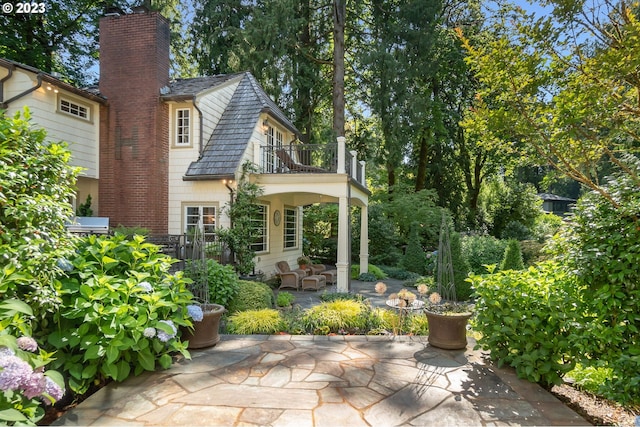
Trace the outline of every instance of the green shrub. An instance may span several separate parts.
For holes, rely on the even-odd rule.
[[[73,196],[76,177],[80,169],[69,166],[70,152],[63,143],[47,142],[44,130],[31,128],[29,110],[25,107],[22,119],[18,112],[12,119],[0,112],[0,255],[0,295],[3,300],[12,298],[24,301],[32,308],[36,321],[40,322],[58,310],[61,302],[55,291],[55,279],[69,263],[65,260],[73,254],[73,240],[67,232],[65,224],[74,213],[68,201]],[[38,327],[34,324],[34,333],[38,334]]]
[[[575,386],[580,389],[594,394],[603,395],[607,395],[606,385],[611,379],[613,374],[612,369],[608,368],[592,366],[584,366],[578,362],[573,370],[572,370],[565,375],[572,379]]]
[[[228,311],[231,314],[242,311],[268,309],[273,308],[275,303],[275,298],[272,289],[267,285],[261,282],[247,281],[240,280],[238,283],[238,291],[236,295],[229,304]]]
[[[482,349],[490,350],[492,358],[501,366],[505,364],[514,367],[519,377],[548,385],[560,383],[564,374],[573,368],[572,347],[572,339],[576,329],[577,312],[575,306],[569,303],[575,299],[575,283],[560,266],[554,263],[544,263],[525,271],[509,270],[483,276],[471,275],[470,279],[477,295],[475,312],[474,329],[482,334],[477,343]]]
[[[428,335],[429,330],[428,323],[426,315],[419,313],[410,313],[406,318],[406,325],[404,331],[408,334],[422,336]]]
[[[209,293],[210,303],[214,303],[229,308],[231,301],[235,298],[239,291],[239,279],[232,265],[223,265],[212,259],[206,259],[206,268],[207,282],[209,289]],[[195,266],[189,262],[187,262],[184,273],[187,278],[196,281],[204,274],[203,267],[199,265]]]
[[[283,291],[282,291],[277,294],[276,301],[276,305],[279,307],[290,307],[295,299],[294,295],[289,292]]]
[[[422,276],[414,272],[408,271],[402,268],[398,267],[383,266],[379,266],[379,267],[387,277],[396,279],[401,280],[415,280]]]
[[[375,274],[368,272],[367,273],[363,273],[358,276],[358,280],[366,282],[374,282],[378,280]]]
[[[361,302],[365,301],[365,297],[360,294],[351,293],[347,292],[328,292],[324,291],[320,296],[320,300],[324,302],[328,302],[338,300],[349,300]]]
[[[503,257],[507,242],[488,235],[479,236],[473,235],[463,237],[462,242],[462,248],[463,254],[469,265],[472,272],[476,274],[483,274],[487,272],[485,265],[499,265]]]
[[[187,283],[180,272],[174,275],[167,274],[173,260],[160,252],[158,246],[145,242],[143,236],[136,236],[131,240],[120,234],[112,236],[89,236],[79,241],[76,256],[69,260],[73,267],[59,282],[57,291],[62,300],[62,306],[47,331],[48,343],[58,350],[53,366],[68,375],[69,386],[75,393],[84,394],[92,384],[109,379],[122,382],[131,374],[155,370],[158,365],[167,369],[172,363],[172,353],[179,352],[189,358],[187,348],[177,337],[178,327],[193,325],[185,307],[191,303],[193,296],[188,290]]]
[[[388,278],[387,277],[383,270],[376,266],[368,263],[368,273],[375,275],[377,281]],[[360,264],[351,264],[351,279],[357,279],[360,275]]]
[[[603,187],[613,200],[608,200],[599,193],[591,192],[583,196],[577,203],[570,227],[557,237],[556,254],[561,259],[566,270],[575,271],[580,288],[585,292],[578,302],[580,308],[585,315],[581,322],[581,338],[577,343],[576,353],[584,356],[583,364],[588,365],[590,360],[597,360],[613,370],[611,380],[606,383],[607,397],[623,404],[640,404],[640,372],[638,368],[638,358],[640,354],[640,329],[637,324],[640,311],[640,230],[638,215],[640,211],[640,189],[636,179],[640,171],[640,160],[630,155],[625,159],[626,167],[633,173],[619,173],[609,177]]]
[[[404,256],[402,260],[402,267],[407,270],[420,274],[425,274],[425,267],[427,263],[427,257],[422,245],[419,232],[419,224],[416,222],[412,222],[408,242]]]
[[[548,255],[545,251],[545,244],[534,240],[527,240],[519,242],[521,249],[523,262],[525,266],[529,266],[534,265],[539,262],[549,259]]]
[[[560,216],[549,213],[540,215],[536,219],[532,231],[532,237],[536,239],[539,243],[543,243],[555,235],[559,231],[563,224],[563,220]]]
[[[44,371],[44,367],[53,360],[54,354],[43,350],[39,350],[39,345],[31,336],[31,326],[29,320],[33,315],[32,309],[22,301],[14,299],[8,299],[0,302],[0,348],[2,352],[0,359],[7,363],[2,366],[14,365],[20,367],[20,376],[10,373],[6,373],[0,398],[0,424],[7,425],[34,425],[46,414],[42,407],[44,403],[51,404],[63,397],[64,393],[64,379],[57,371],[51,370]],[[45,395],[45,384],[49,391]],[[17,340],[14,334],[20,337]]]
[[[470,272],[470,268],[465,258],[462,253],[461,238],[460,234],[456,232],[452,232],[450,238],[451,258],[453,267],[454,279],[456,287],[456,296],[458,301],[466,301],[470,299],[472,292],[470,283],[465,280]]]
[[[227,331],[232,334],[239,334],[243,335],[252,334],[272,334],[283,331],[285,324],[278,310],[270,309],[252,310],[240,311],[233,314],[227,319]]]
[[[514,239],[508,240],[507,246],[505,250],[503,259],[500,265],[500,271],[509,270],[520,270],[524,269],[524,265],[519,241]]]
[[[531,232],[527,226],[518,221],[510,221],[505,227],[502,231],[500,235],[501,239],[506,240],[512,239],[519,240],[526,240],[531,238]]]
[[[363,331],[366,324],[366,317],[367,307],[361,302],[350,300],[335,300],[328,302],[324,302],[305,311],[302,319],[306,330],[316,334],[338,333],[346,331],[354,333]]]

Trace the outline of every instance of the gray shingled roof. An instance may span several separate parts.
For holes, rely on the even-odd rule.
[[[264,91],[250,72],[245,72],[220,120],[203,150],[201,157],[190,165],[185,175],[185,179],[211,179],[233,177],[236,171],[240,166],[240,162],[261,114],[265,112],[293,132],[299,134],[296,128]]]
[[[214,87],[243,74],[242,72],[235,74],[208,76],[184,79],[177,79],[169,83],[169,92],[162,96],[162,99],[169,100],[180,99],[186,97],[192,97],[203,91]]]

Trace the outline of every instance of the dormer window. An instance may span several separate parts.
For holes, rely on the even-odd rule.
[[[83,105],[72,100],[66,98],[60,97],[59,100],[58,108],[60,112],[85,120],[90,120],[90,111],[89,107]]]
[[[175,123],[176,133],[175,146],[191,146],[191,130],[190,109],[176,109],[176,119]]]

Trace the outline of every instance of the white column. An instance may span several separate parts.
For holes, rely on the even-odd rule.
[[[360,182],[365,188],[367,187],[366,180],[365,168],[366,162],[363,160],[360,161],[361,167],[361,182]]]
[[[348,233],[349,227],[349,222],[348,199],[345,197],[340,197],[339,200],[338,236],[337,259],[336,265],[337,273],[337,292],[348,292],[350,272],[350,267],[348,258],[350,237]]]
[[[357,163],[358,165],[357,156],[357,151],[353,150],[351,151],[350,151],[352,163],[351,166],[351,177],[356,179],[357,175]]]
[[[344,136],[339,136],[341,137],[337,137],[338,147],[338,155],[337,174],[344,174],[346,171],[346,144],[345,142],[346,140]]]
[[[368,206],[361,206],[361,214],[360,243],[360,274],[368,272],[368,262],[369,258],[368,249],[369,240],[368,235]]]

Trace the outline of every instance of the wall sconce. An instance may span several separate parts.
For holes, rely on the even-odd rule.
[[[268,133],[269,129],[269,123],[268,119],[265,119],[262,124],[263,132],[266,135]]]

